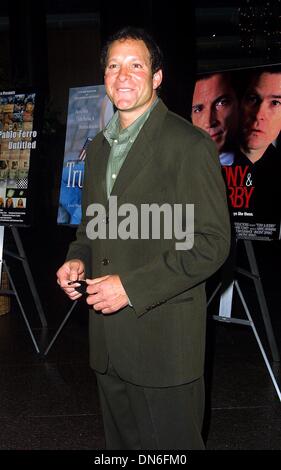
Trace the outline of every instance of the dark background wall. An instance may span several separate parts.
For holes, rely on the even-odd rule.
[[[54,107],[62,114],[61,121],[65,122],[68,87],[102,82],[99,67],[99,54],[101,44],[107,36],[117,29],[127,24],[144,27],[152,32],[164,51],[166,70],[163,95],[169,106],[181,114],[188,116],[190,103],[190,96],[196,68],[200,71],[253,66],[280,61],[281,32],[280,23],[281,0],[230,0],[226,1],[206,0],[192,0],[184,3],[178,0],[166,5],[162,1],[144,0],[135,4],[128,0],[124,0],[121,5],[117,2],[107,2],[96,0],[43,0],[39,2],[35,0],[16,0],[1,6],[0,19],[0,85],[17,87],[24,85],[37,86],[52,98]]]
[[[16,1],[2,14],[6,21],[0,32],[5,44],[0,57],[0,67],[3,85],[18,87],[25,85],[37,87],[52,99],[55,110],[59,112],[61,121],[65,122],[68,92],[68,87],[102,83],[99,66],[100,47],[105,38],[119,28],[127,24],[148,28],[153,33],[164,51],[166,70],[163,96],[169,106],[182,115],[189,115],[191,89],[195,72],[195,53],[194,8],[191,1],[187,6],[187,13],[183,14],[181,10],[168,8],[159,2],[144,0],[137,5],[137,12],[130,1],[122,1],[122,9],[117,2],[112,3],[95,1],[47,1],[39,2],[27,0],[24,2]]]

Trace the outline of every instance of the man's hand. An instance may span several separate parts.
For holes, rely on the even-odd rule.
[[[87,279],[88,286],[87,291],[88,295],[86,300],[88,304],[93,306],[96,311],[100,311],[104,314],[110,314],[115,312],[128,305],[129,301],[128,297],[124,289],[120,279],[118,275],[109,275],[91,280]]]
[[[61,266],[57,272],[57,282],[71,300],[76,300],[81,297],[81,294],[76,291],[74,287],[79,285],[74,284],[70,286],[67,284],[71,281],[77,281],[85,278],[85,268],[84,264],[81,260],[77,259],[72,260],[68,261]]]

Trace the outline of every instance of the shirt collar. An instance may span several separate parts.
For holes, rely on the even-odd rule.
[[[157,98],[148,109],[140,116],[128,127],[124,129],[120,129],[120,124],[118,111],[117,110],[105,128],[103,133],[108,142],[112,147],[113,142],[124,143],[129,141],[134,142],[146,120],[147,120],[151,112],[156,105],[159,99]]]

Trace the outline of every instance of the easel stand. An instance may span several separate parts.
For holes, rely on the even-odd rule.
[[[44,352],[44,356],[46,356],[56,340],[63,328],[71,314],[77,304],[78,301],[75,301],[71,307],[68,311],[65,317],[61,323],[55,334],[52,339],[48,346]]]
[[[17,228],[14,226],[5,226],[11,230],[18,252],[18,254],[12,252],[4,249],[4,226],[0,226],[0,283],[1,285],[2,267],[7,273],[12,290],[0,290],[0,295],[14,295],[18,303],[22,315],[26,325],[34,346],[37,353],[40,353],[39,347],[31,329],[30,324],[27,317],[11,274],[3,257],[3,254],[18,260],[22,263],[28,284],[30,288],[35,305],[43,328],[47,327],[47,321],[42,306],[32,275],[21,241]]]
[[[217,287],[208,301],[208,305],[210,304],[219,290],[221,290],[219,314],[212,317],[216,320],[227,323],[234,323],[249,326],[251,327],[261,352],[272,381],[279,399],[281,402],[281,393],[259,336],[237,279],[236,278],[236,273],[241,274],[254,281],[255,288],[262,315],[268,341],[272,356],[274,362],[280,362],[280,358],[274,334],[260,276],[253,249],[252,242],[248,240],[243,240],[250,268],[250,272],[236,266],[236,259],[237,239],[232,249],[228,260],[223,269],[223,281]],[[234,289],[235,287],[246,314],[247,320],[232,317],[232,305]]]

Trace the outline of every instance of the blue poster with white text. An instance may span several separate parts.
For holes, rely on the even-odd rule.
[[[92,86],[73,88],[69,89],[69,98],[64,160],[61,183],[58,214],[57,220],[58,224],[79,225],[81,218],[81,194],[83,185],[84,169],[84,163],[86,156],[87,146],[95,136],[99,132],[106,126],[113,114],[113,107],[106,94],[104,85]]]

